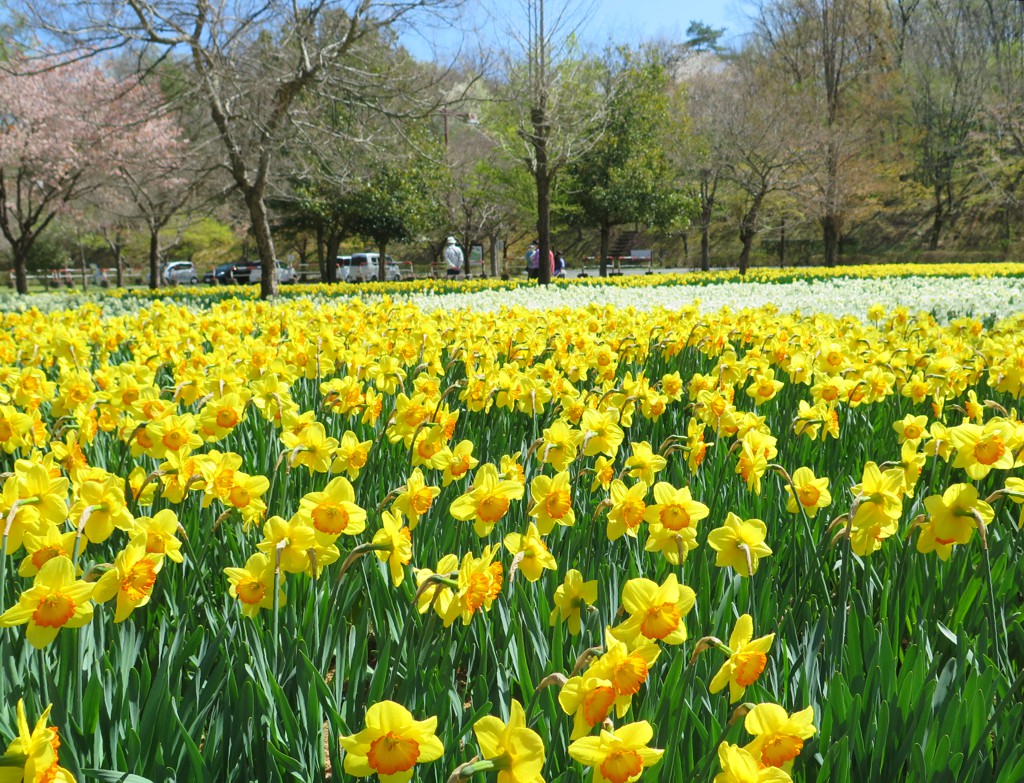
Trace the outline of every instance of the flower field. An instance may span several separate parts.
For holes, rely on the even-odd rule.
[[[527,286],[476,285],[479,291],[367,288],[364,302],[311,286],[273,304],[185,291],[168,301],[116,298],[0,314],[0,781],[460,781],[716,781],[1018,781],[1024,779],[1024,419],[1024,317],[1015,301],[1021,279],[1005,266],[976,277],[846,279],[815,300],[794,292],[774,307],[760,290],[707,287],[700,308],[665,280],[636,287],[584,284],[559,287],[561,301]],[[780,277],[763,285],[810,286]]]

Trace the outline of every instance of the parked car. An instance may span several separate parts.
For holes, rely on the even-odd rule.
[[[338,271],[337,277],[338,281],[356,283],[374,281],[378,279],[378,267],[379,253],[367,252],[337,257]],[[386,281],[400,281],[402,277],[399,266],[391,257],[387,255],[385,266]]]
[[[236,281],[233,273],[235,265],[234,263],[225,263],[217,266],[212,270],[207,272],[203,278],[203,282],[212,285],[222,285],[235,283]]]
[[[233,264],[231,275],[234,283],[241,284],[249,284],[258,280],[260,276],[260,262],[257,260],[242,260]]]
[[[282,261],[277,261],[276,264],[278,283],[285,284],[293,283],[297,281],[297,276],[295,270],[288,264]],[[259,282],[262,278],[262,268],[259,262],[255,262],[255,266],[250,272],[246,281],[252,283]]]
[[[194,264],[188,261],[175,261],[166,264],[163,269],[162,274],[162,278],[165,284],[197,284],[199,280]]]

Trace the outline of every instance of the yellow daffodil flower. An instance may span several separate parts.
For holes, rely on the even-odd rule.
[[[584,581],[583,577],[580,572],[575,569],[569,569],[566,574],[562,584],[556,589],[553,600],[555,607],[552,611],[549,618],[549,623],[552,627],[560,620],[566,622],[571,635],[576,636],[581,632],[581,609],[584,604],[592,606],[596,603],[598,593],[596,580]]]
[[[521,500],[524,494],[524,486],[518,482],[500,479],[496,466],[487,462],[476,472],[472,488],[453,502],[450,507],[450,515],[459,521],[474,521],[474,531],[482,538],[487,536],[498,522],[508,511],[512,500]]]
[[[665,751],[647,747],[653,736],[653,730],[647,720],[620,726],[612,731],[602,730],[599,737],[583,737],[572,742],[568,749],[570,757],[593,769],[592,783],[630,783],[640,778],[643,770],[658,763]]]
[[[760,768],[778,768],[788,773],[792,769],[793,761],[803,748],[804,741],[813,736],[816,730],[813,723],[814,715],[813,706],[789,715],[783,707],[775,704],[766,703],[757,705],[744,717],[744,729],[755,737],[744,749],[753,756]]]
[[[510,706],[510,715],[507,724],[497,717],[487,716],[475,722],[473,728],[484,761],[490,761],[494,770],[498,770],[497,783],[545,783],[542,774],[545,757],[545,747],[540,735],[527,727],[525,712],[521,704],[513,699]]]
[[[510,533],[504,537],[503,542],[505,546],[516,558],[518,562],[518,570],[522,572],[528,581],[534,582],[541,578],[544,569],[557,570],[557,563],[541,536],[537,526],[531,522],[526,534]]]
[[[255,619],[261,609],[269,609],[273,608],[274,561],[259,551],[249,557],[243,568],[228,567],[223,570],[229,580],[229,594],[240,602],[243,614],[251,619]],[[279,589],[278,598],[280,606],[285,606],[286,595],[283,589]],[[283,575],[280,582],[283,584]]]
[[[445,449],[437,457],[436,468],[443,470],[442,486],[446,487],[454,481],[462,479],[468,472],[479,464],[479,460],[472,456],[473,444],[467,440],[463,440],[450,450]]]
[[[734,513],[729,512],[722,526],[712,531],[708,537],[708,545],[717,552],[715,566],[732,568],[741,575],[749,577],[757,570],[760,558],[772,555],[772,550],[764,543],[767,533],[767,528],[763,521],[755,518],[743,520]]]
[[[755,758],[750,752],[741,747],[722,742],[718,749],[718,758],[722,771],[715,776],[713,783],[792,783],[789,775],[781,769],[773,767],[760,767]]]
[[[354,432],[346,431],[342,436],[333,454],[333,461],[329,469],[335,472],[345,472],[350,480],[355,480],[359,475],[362,469],[366,464],[372,444],[372,440],[360,441]]]
[[[829,490],[830,479],[826,477],[816,478],[810,468],[804,467],[799,467],[792,474],[792,487],[788,482],[783,487],[788,496],[787,509],[790,513],[797,513],[801,507],[808,516],[815,517],[818,511],[830,505],[832,500]]]
[[[17,734],[9,744],[5,752],[0,758],[0,781],[6,783],[75,783],[75,779],[69,771],[59,765],[59,752],[60,742],[56,728],[47,725],[52,705],[47,706],[39,718],[34,728],[30,730],[23,700],[19,699],[17,706]]]
[[[146,605],[150,600],[157,575],[163,567],[163,555],[147,552],[145,535],[139,535],[134,539],[117,555],[113,567],[101,576],[93,589],[92,600],[98,603],[104,603],[116,597],[115,622],[122,622],[137,608]]]
[[[393,503],[393,508],[404,516],[408,521],[409,529],[414,530],[421,517],[429,511],[434,500],[440,493],[440,488],[435,486],[428,486],[422,472],[419,468],[415,468],[410,474],[405,484]]]
[[[684,618],[694,607],[695,593],[690,587],[679,584],[675,574],[669,574],[665,581],[660,585],[650,579],[636,578],[627,581],[622,590],[622,606],[630,616],[627,620],[612,629],[612,635],[627,644],[635,645],[640,637],[661,641],[667,644],[680,644],[688,639]]]
[[[399,587],[404,580],[405,572],[405,566],[411,561],[413,552],[410,528],[402,525],[402,516],[385,511],[381,514],[382,528],[373,535],[372,544],[388,548],[375,550],[376,556],[388,565],[392,583],[395,587]]]
[[[182,563],[181,542],[177,537],[179,525],[177,516],[173,510],[163,509],[151,517],[139,517],[134,520],[134,526],[129,532],[133,538],[140,533],[144,533],[146,537],[145,547],[147,553],[163,555],[173,562]]]
[[[443,755],[444,747],[436,735],[437,718],[433,717],[420,721],[415,720],[408,710],[395,702],[386,701],[371,705],[366,714],[366,728],[356,734],[340,738],[340,745],[345,750],[344,769],[347,774],[357,777],[369,777],[376,774],[381,783],[405,783],[412,778],[415,765],[435,761]]]
[[[627,475],[643,482],[649,486],[655,484],[655,475],[666,467],[667,461],[662,455],[654,453],[650,444],[645,441],[631,444],[632,455],[625,460],[625,466],[628,470]]]
[[[621,480],[615,479],[610,486],[611,507],[608,513],[607,535],[610,541],[616,541],[624,535],[636,538],[638,529],[644,519],[647,508],[645,501],[649,486],[641,480],[628,489]]]
[[[481,609],[489,610],[493,602],[500,594],[503,582],[503,568],[501,563],[492,562],[499,548],[499,544],[484,549],[480,557],[476,557],[469,553],[464,556],[457,577],[454,596],[443,617],[445,627],[449,627],[460,616],[464,624],[469,624],[474,614]]]
[[[767,653],[774,639],[774,633],[753,640],[753,622],[749,613],[739,616],[730,638],[728,647],[722,649],[729,657],[716,674],[709,685],[709,692],[718,693],[728,684],[730,692],[730,703],[734,703],[741,698],[746,688],[757,682],[767,663]]]
[[[533,479],[530,486],[533,505],[529,512],[530,516],[535,517],[541,534],[548,536],[556,524],[570,527],[575,524],[575,515],[572,505],[572,486],[568,471],[563,471],[552,477],[541,475]]]
[[[94,585],[75,578],[75,570],[71,560],[64,557],[53,557],[41,567],[35,577],[33,586],[19,596],[18,603],[6,610],[0,617],[0,627],[10,627],[27,623],[26,639],[38,650],[52,642],[61,628],[78,628],[88,623],[93,617],[93,606],[90,601]]]
[[[954,484],[946,489],[942,495],[933,495],[925,498],[924,503],[929,518],[921,528],[917,543],[918,551],[924,553],[934,552],[943,560],[948,560],[954,546],[968,544],[978,526],[978,518],[987,525],[994,519],[994,509],[986,502],[979,499],[976,487],[969,484]]]

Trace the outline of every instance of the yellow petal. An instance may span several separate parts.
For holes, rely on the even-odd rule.
[[[735,651],[737,651],[751,640],[753,635],[753,623],[750,614],[743,614],[738,618],[730,639],[729,646]]]
[[[788,714],[784,708],[776,704],[764,703],[756,706],[745,716],[744,725],[747,732],[754,735],[770,734],[776,732],[789,718]]]

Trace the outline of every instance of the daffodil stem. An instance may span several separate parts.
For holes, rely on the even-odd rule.
[[[987,605],[992,637],[992,642],[999,668],[1008,667],[1008,655],[1005,650],[1005,634],[1000,634],[996,613],[996,602],[989,551],[987,546],[983,546],[983,559],[988,590],[988,598]]]
[[[814,546],[817,554],[818,545],[815,542],[810,519],[806,508],[800,500],[800,496],[790,474],[783,470],[779,471],[781,477],[788,484],[804,525],[804,529],[808,540],[808,544]],[[822,591],[822,596],[827,596],[829,591],[827,583],[822,569],[813,568],[821,583]],[[810,594],[809,588],[806,593]]]
[[[278,654],[280,641],[279,628],[280,602],[280,582],[281,572],[280,565],[283,548],[287,541],[287,538],[275,547],[275,566],[273,584],[273,639],[272,643],[274,670],[276,675],[278,660]]]
[[[7,527],[5,526],[0,543],[0,612],[6,611],[5,596],[7,555],[8,539],[9,532]]]
[[[713,751],[707,755],[705,760],[699,772],[691,778],[694,780],[707,780],[709,775],[711,766],[718,758],[717,753]],[[715,743],[711,747],[716,749],[724,740],[731,727],[727,719],[724,722],[723,729]],[[690,667],[691,671],[695,667]]]
[[[405,649],[410,627],[412,626],[418,616],[418,608],[417,603],[414,599],[410,606],[410,613],[404,625],[399,639],[398,652],[401,662],[405,662],[406,658]],[[397,694],[398,684],[398,666],[391,666],[391,690],[393,694]],[[408,666],[405,667],[406,674],[408,674]]]
[[[188,556],[191,567],[197,571],[201,570],[204,566],[203,562],[198,559],[192,543],[192,539],[187,535],[182,535],[182,542]],[[212,607],[216,605],[206,580],[198,580],[203,597],[208,606]]]
[[[847,606],[851,578],[852,560],[852,524],[853,512],[851,511],[848,516],[843,554],[843,563],[839,597],[836,606],[836,610],[839,614],[838,632],[835,636],[831,665],[839,668],[841,661],[841,656],[844,649],[847,630],[848,615]]]

